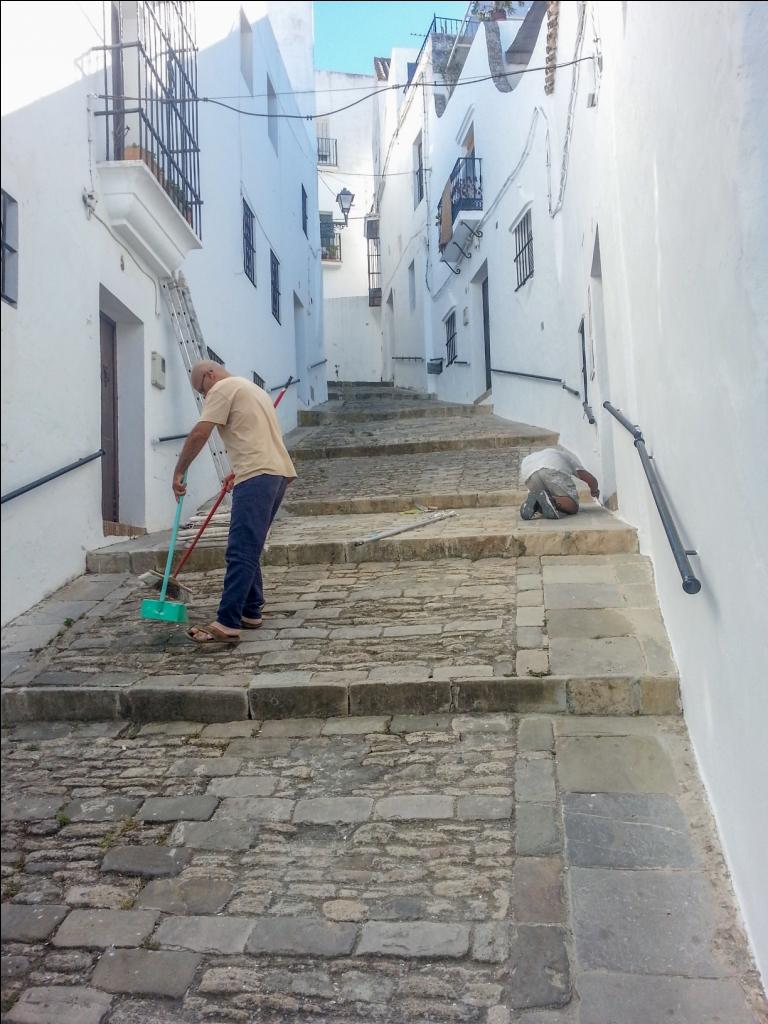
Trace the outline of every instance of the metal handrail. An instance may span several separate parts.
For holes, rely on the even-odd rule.
[[[188,434],[180,434],[178,435],[163,436],[157,438],[157,443],[161,443],[166,442],[182,440],[187,438]]]
[[[559,384],[565,390],[570,394],[578,398],[581,397],[579,391],[569,386],[560,378],[519,371],[512,371],[492,368],[491,373],[514,376],[524,378],[537,380]]]
[[[696,555],[697,551],[685,549],[681,540],[652,462],[652,457],[648,454],[643,434],[639,426],[630,422],[621,412],[608,401],[603,401],[603,407],[634,437],[634,444],[639,456],[676,563],[682,579],[682,587],[685,593],[692,595],[697,594],[701,589],[701,583],[694,573],[687,555]]]
[[[8,493],[0,498],[0,504],[3,504],[36,488],[50,481],[66,474],[92,461],[104,457],[106,454],[105,449],[101,448],[99,450],[90,455],[80,459],[75,462],[44,476],[33,482]]]
[[[326,364],[329,360],[326,358],[309,366],[308,369],[311,370]]]

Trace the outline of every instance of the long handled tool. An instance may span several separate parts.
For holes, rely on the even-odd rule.
[[[219,494],[217,498],[195,536],[184,552],[182,557],[169,579],[166,581],[165,574],[161,574],[156,570],[150,570],[140,576],[140,582],[149,587],[160,591],[164,585],[168,597],[174,600],[188,600],[191,596],[190,590],[178,582],[178,575],[190,557],[207,527],[234,481],[234,474],[229,474],[225,479]]]
[[[147,599],[142,600],[140,613],[142,618],[173,623],[186,623],[188,619],[187,609],[184,603],[168,599],[167,595],[176,541],[180,525],[183,497],[179,496],[177,500],[177,505],[159,600]]]

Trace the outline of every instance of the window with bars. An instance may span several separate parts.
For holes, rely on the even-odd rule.
[[[259,387],[265,390],[265,380],[257,373],[253,370],[252,377],[253,383]]]
[[[270,258],[271,282],[271,303],[272,313],[279,324],[280,322],[280,296],[279,273],[280,263],[273,251],[270,251]]]
[[[220,365],[225,365],[223,359],[209,346],[207,346],[207,351],[208,359]]]
[[[301,187],[301,203],[302,225],[302,229],[306,237],[308,237],[308,196],[303,184]]]
[[[517,274],[517,283],[516,290],[522,287],[528,279],[532,277],[534,272],[533,241],[532,235],[531,212],[528,210],[514,229],[515,251],[515,256],[514,260]]]
[[[418,207],[424,196],[424,178],[423,155],[423,146],[421,132],[413,146],[414,156],[414,207]]]
[[[256,286],[256,268],[255,253],[254,230],[254,214],[247,202],[243,199],[243,260],[244,272],[251,282]]]
[[[456,326],[456,315],[454,310],[445,320],[446,346],[446,365],[449,366],[457,360],[457,348],[456,341],[457,337]]]
[[[2,300],[13,306],[17,306],[18,294],[18,204],[9,194],[2,190],[1,197],[2,201],[1,218],[2,267],[1,274],[2,279],[1,286]]]

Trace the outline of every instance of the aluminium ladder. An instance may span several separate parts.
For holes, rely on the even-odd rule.
[[[176,278],[168,278],[162,284],[174,330],[187,374],[191,377],[191,369],[196,362],[209,359],[208,351],[185,278],[179,273]],[[208,443],[220,484],[222,484],[231,471],[228,457],[217,431],[213,431],[210,436]],[[199,410],[203,407],[203,397],[193,389],[193,393]]]

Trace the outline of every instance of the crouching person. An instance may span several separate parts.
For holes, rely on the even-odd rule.
[[[538,516],[548,519],[559,519],[569,515],[575,515],[579,510],[578,495],[574,477],[584,481],[589,487],[592,497],[599,498],[598,480],[583,468],[575,454],[561,448],[548,448],[528,455],[521,463],[521,477],[530,492],[520,510],[522,520],[530,520]]]

